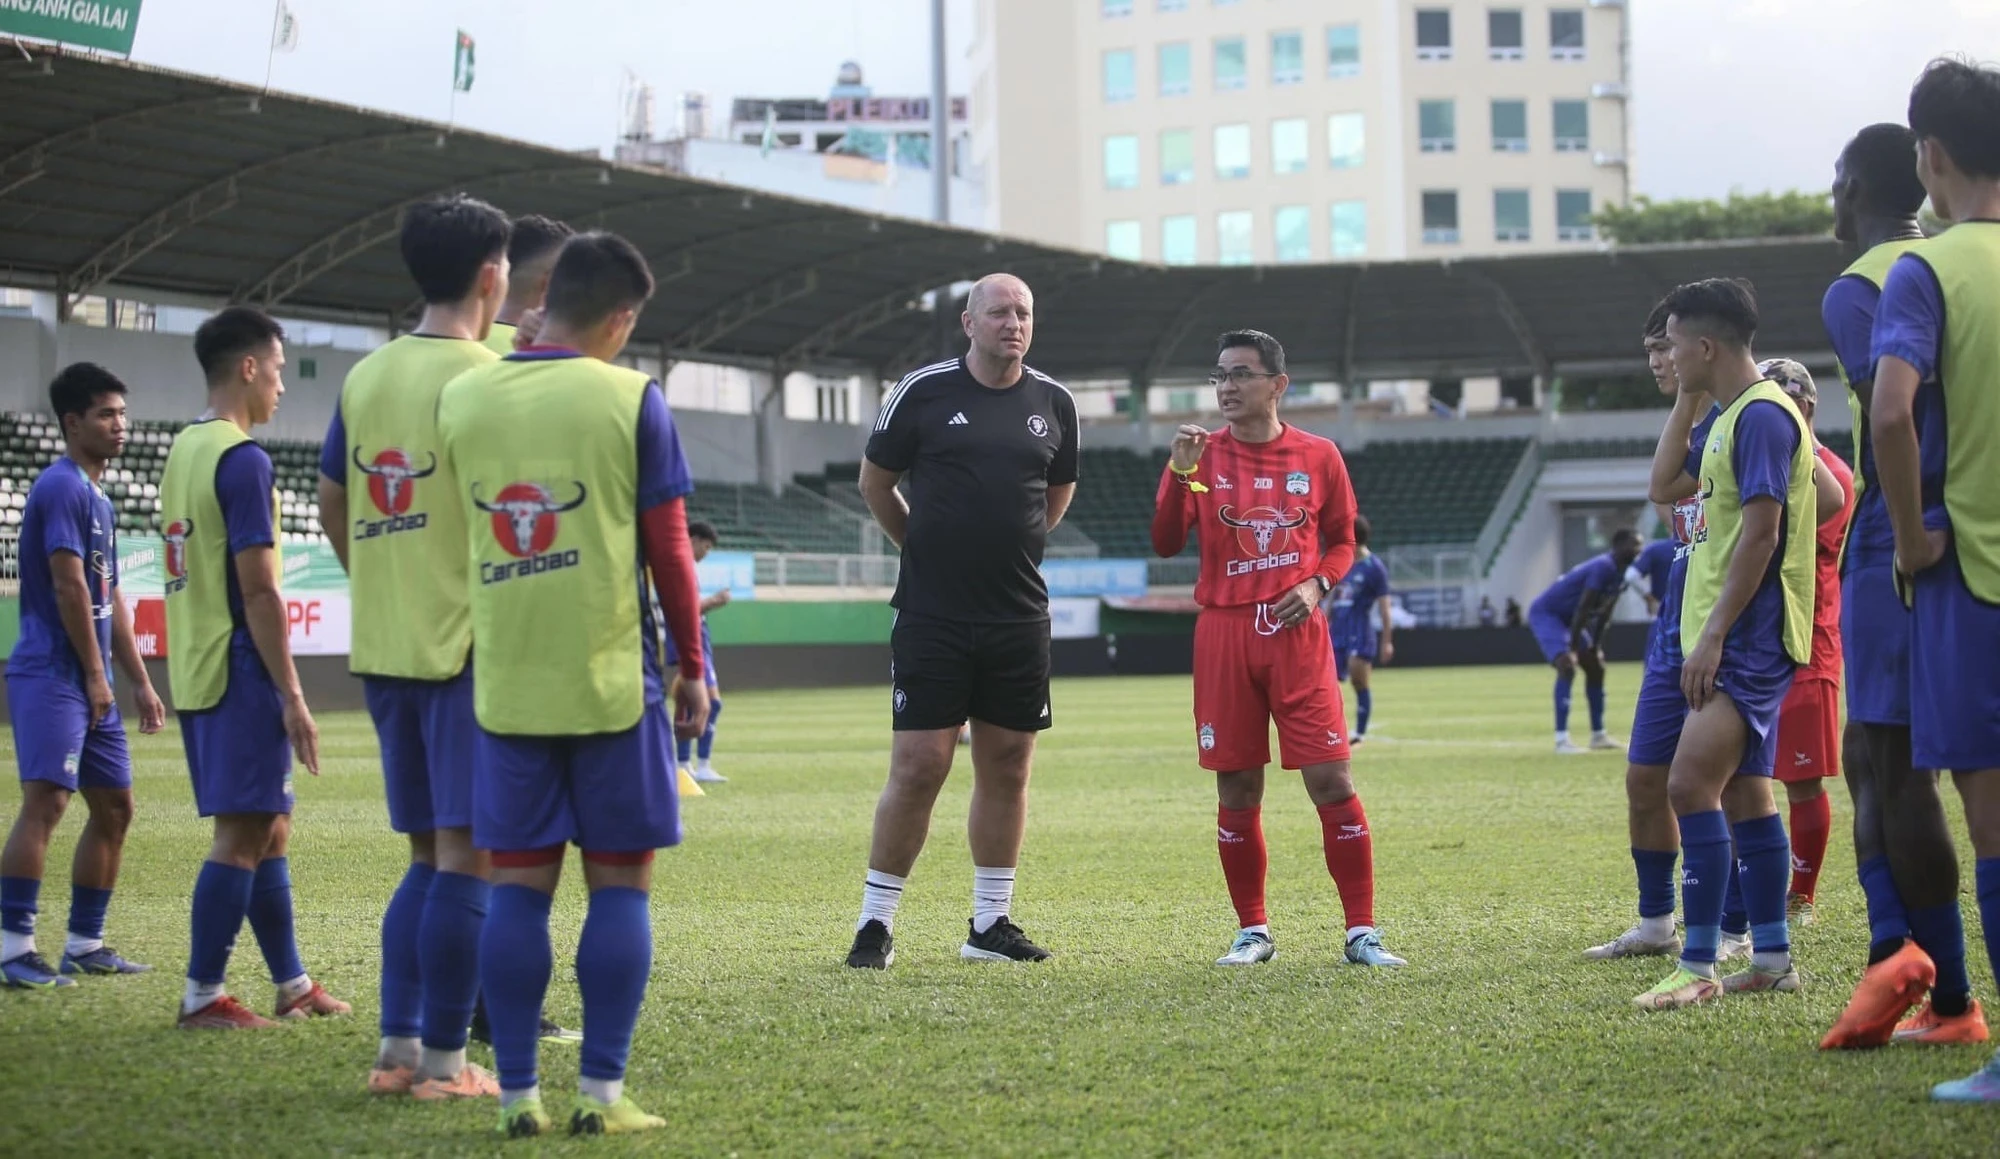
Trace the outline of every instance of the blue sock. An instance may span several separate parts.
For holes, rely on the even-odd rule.
[[[112,895],[112,890],[72,885],[68,932],[86,939],[102,939],[108,908]]]
[[[1977,860],[1975,872],[1978,904],[1990,966],[1994,971],[1996,979],[2000,979],[2000,859],[1989,858]]]
[[[307,973],[300,959],[296,939],[292,888],[287,857],[277,857],[261,861],[256,871],[247,916],[274,983],[284,983],[294,980]]]
[[[383,1037],[412,1038],[420,1035],[423,994],[422,973],[418,953],[418,931],[428,890],[436,872],[432,865],[413,861],[391,897],[381,922],[380,1033]]]
[[[1947,1010],[1960,1010],[1970,990],[1962,916],[1959,903],[1955,900],[1942,905],[1908,910],[1908,921],[1913,939],[1935,964],[1936,974],[1933,990],[1934,1001],[1941,999]],[[1990,909],[1985,887],[2000,884],[2000,861],[1995,861],[1991,872],[1996,880],[1979,879],[1982,920],[1990,912],[2000,918],[2000,907]],[[1990,935],[1987,939],[1990,953],[1995,941]]]
[[[624,1078],[631,1040],[651,968],[653,941],[647,892],[629,888],[603,888],[592,892],[577,952],[576,971],[584,1008],[584,1039],[581,1050],[580,1073],[589,1078],[613,1080]]]
[[[1356,735],[1366,735],[1372,711],[1372,689],[1357,689],[1355,694],[1357,707],[1357,722]]]
[[[1911,926],[1903,902],[1895,885],[1887,856],[1877,855],[1857,865],[1857,876],[1864,894],[1872,944],[1876,946],[1900,942],[1911,936]]]
[[[1678,858],[1677,851],[1644,850],[1634,847],[1631,851],[1637,872],[1639,896],[1638,914],[1642,917],[1659,917],[1671,915],[1674,910],[1673,872]]]
[[[40,884],[39,879],[15,877],[0,877],[0,929],[19,935],[32,935],[35,931]]]
[[[1591,684],[1586,681],[1586,697],[1593,734],[1602,733],[1604,729],[1606,698],[1605,687],[1601,684]]]
[[[422,915],[418,944],[423,980],[423,1046],[436,1050],[464,1049],[475,1002],[479,992],[481,931],[488,914],[491,886],[479,877],[442,871],[434,877]]]
[[[1754,953],[1789,953],[1789,928],[1786,909],[1791,870],[1790,844],[1780,816],[1776,813],[1742,821],[1733,826],[1742,899],[1749,921]]]
[[[710,714],[705,729],[698,741],[697,756],[704,762],[708,761],[712,753],[716,728],[723,706],[722,700],[711,686]]]
[[[1714,965],[1723,899],[1727,887],[1731,849],[1729,826],[1721,809],[1678,817],[1682,846],[1682,894],[1686,925],[1683,962]]]
[[[676,739],[677,762],[684,765],[689,763],[692,757],[693,743],[692,738],[680,737]]]
[[[197,877],[191,900],[191,949],[187,978],[198,983],[219,984],[224,981],[234,942],[249,909],[255,875],[251,871],[205,860]]]
[[[1554,692],[1555,728],[1558,733],[1567,733],[1572,693],[1573,677],[1564,677],[1560,676],[1556,679]]]
[[[1751,924],[1742,893],[1737,852],[1733,851],[1728,863],[1728,876],[1720,922],[1722,932],[1739,937],[1750,932]]]
[[[489,912],[479,939],[480,980],[491,1031],[494,1059],[501,1087],[512,1092],[537,1086],[540,1015],[553,967],[548,922],[553,898],[526,886],[507,884],[494,887],[490,893]]]

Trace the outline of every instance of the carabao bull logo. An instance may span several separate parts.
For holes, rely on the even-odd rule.
[[[353,450],[354,466],[369,477],[369,495],[377,510],[385,516],[399,516],[407,513],[414,499],[414,481],[427,477],[435,472],[437,464],[435,453],[430,454],[428,465],[420,469],[416,468],[407,452],[399,448],[391,447],[378,452],[369,463],[362,462],[359,446]]]
[[[565,502],[558,502],[547,487],[537,483],[517,482],[504,487],[491,502],[480,499],[477,483],[472,485],[471,496],[474,506],[492,515],[493,534],[502,547],[517,558],[528,558],[546,552],[555,541],[558,530],[557,515],[576,509],[586,500],[587,492],[582,482],[575,482],[576,496]]]
[[[169,577],[176,579],[186,579],[186,541],[193,533],[193,521],[184,519],[172,522],[165,528],[163,537],[166,550],[165,567]]]
[[[1282,511],[1269,507],[1250,508],[1240,516],[1232,505],[1225,505],[1217,513],[1221,522],[1237,530],[1239,546],[1247,553],[1262,557],[1272,554],[1274,537],[1281,531],[1286,533],[1280,548],[1289,544],[1289,531],[1304,526],[1308,516],[1304,509]],[[1254,541],[1254,553],[1250,548]]]

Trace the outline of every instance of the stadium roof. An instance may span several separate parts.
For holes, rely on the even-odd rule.
[[[672,357],[809,368],[867,368],[891,377],[935,350],[935,326],[915,303],[927,289],[1002,269],[1020,273],[1037,291],[1039,324],[1031,362],[1056,375],[1164,381],[1196,377],[1212,365],[1215,333],[1250,325],[1280,336],[1300,377],[1340,379],[1574,372],[1637,366],[1637,327],[1651,304],[1674,283],[1723,273],[1755,281],[1766,318],[1760,347],[1818,361],[1826,347],[1816,306],[1843,260],[1827,240],[1602,249],[1501,258],[1227,268],[1153,266],[734,188],[430,123],[59,49],[0,41],[5,116],[0,118],[0,282],[81,294],[146,292],[259,302],[288,315],[385,324],[411,307],[413,295],[393,245],[398,214],[415,200],[464,189],[516,213],[536,212],[625,234],[647,254],[662,284],[637,333]]]

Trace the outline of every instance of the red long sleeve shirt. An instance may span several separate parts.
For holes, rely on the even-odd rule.
[[[696,566],[688,536],[684,499],[677,497],[651,507],[640,515],[640,536],[642,552],[651,571],[668,632],[674,642],[682,679],[699,682],[704,678],[704,650],[702,646],[700,597]]]
[[[1212,434],[1194,473],[1184,479],[1169,468],[1163,473],[1151,532],[1155,552],[1165,558],[1181,553],[1191,530],[1197,530],[1201,555],[1195,598],[1202,607],[1234,607],[1276,602],[1289,590],[1316,575],[1336,584],[1351,566],[1355,553],[1353,526],[1357,507],[1344,461],[1337,447],[1330,441],[1287,425],[1276,439],[1260,444],[1240,442],[1225,428]]]

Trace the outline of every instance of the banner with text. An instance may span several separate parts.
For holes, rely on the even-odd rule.
[[[0,33],[51,41],[124,55],[130,55],[142,0],[0,0]]]
[[[1107,596],[1130,597],[1146,595],[1147,589],[1147,562],[1142,559],[1050,559],[1043,562],[1040,569],[1052,598],[1076,596]]]

